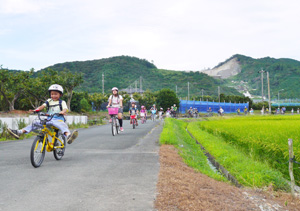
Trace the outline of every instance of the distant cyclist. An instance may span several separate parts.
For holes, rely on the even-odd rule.
[[[112,106],[110,107],[118,108],[118,118],[120,126],[120,131],[122,132],[124,131],[123,126],[122,116],[123,112],[123,97],[118,93],[118,89],[117,87],[113,87],[112,90],[112,94],[109,98],[109,102],[107,107]],[[111,118],[110,121],[111,123]]]
[[[188,113],[189,117],[193,117],[193,108],[191,106],[190,109],[189,108]]]
[[[166,117],[170,117],[170,114],[171,112],[169,107],[166,112]]]
[[[153,121],[155,119],[157,111],[156,105],[154,103],[152,108],[151,106],[150,112],[151,110],[151,116],[153,117]]]
[[[147,117],[147,111],[145,107],[145,106],[142,105],[141,108],[140,112],[141,120],[143,117],[145,121]]]
[[[139,111],[136,106],[135,102],[133,102],[135,101],[131,102],[132,107],[129,109],[129,112],[130,116],[135,116],[136,126],[138,126],[137,116],[139,112]],[[132,120],[130,117],[130,124],[132,124]]]
[[[163,116],[163,112],[164,114],[163,109],[164,108],[160,108],[159,115],[159,119],[162,120]]]
[[[177,109],[176,104],[174,104],[173,107],[173,113],[174,117],[176,117]]]

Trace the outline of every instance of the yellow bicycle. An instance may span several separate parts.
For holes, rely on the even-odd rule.
[[[50,152],[53,151],[54,156],[56,160],[61,160],[64,155],[66,142],[65,137],[56,127],[47,125],[47,122],[50,122],[55,115],[61,115],[57,113],[50,115],[43,113],[38,113],[38,120],[40,121],[40,125],[42,125],[40,132],[34,140],[31,148],[30,157],[32,165],[36,168],[40,166],[43,163],[46,151]]]

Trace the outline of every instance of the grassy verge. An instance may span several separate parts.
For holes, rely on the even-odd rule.
[[[211,168],[209,165],[206,157],[201,150],[199,145],[195,143],[195,142],[190,136],[185,129],[188,123],[178,120],[167,118],[165,121],[164,127],[160,137],[160,144],[165,144],[174,145],[178,150],[184,161],[188,166],[192,167],[200,172],[209,176],[217,180],[226,181],[224,177],[213,170]]]
[[[255,160],[254,161],[251,157],[240,151],[238,147],[227,142],[221,137],[215,136],[205,131],[200,128],[199,122],[193,122],[188,125],[188,129],[195,138],[205,147],[207,151],[215,157],[218,162],[226,168],[242,185],[252,187],[263,187],[272,186],[276,189],[287,190],[290,188],[289,187],[281,172],[273,169],[266,163]]]

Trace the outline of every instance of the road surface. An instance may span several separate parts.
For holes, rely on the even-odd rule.
[[[124,121],[124,132],[116,136],[111,136],[111,125],[96,126],[86,129],[80,129],[78,137],[73,144],[67,146],[65,154],[62,160],[56,162],[52,152],[46,152],[45,160],[40,168],[34,168],[31,164],[29,155],[32,142],[34,137],[30,139],[6,142],[0,142],[0,210],[20,210],[24,211],[45,210],[122,210],[154,210],[154,202],[156,195],[156,186],[159,169],[159,160],[158,153],[159,149],[158,140],[162,126],[156,122],[149,121],[144,125],[140,125],[135,129],[131,128],[128,121]]]

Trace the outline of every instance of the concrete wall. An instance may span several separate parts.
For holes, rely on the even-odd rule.
[[[16,118],[6,117],[8,118],[4,117],[0,118],[0,120],[2,123],[2,124],[6,123],[8,126],[8,128],[14,129],[18,129],[18,122],[22,121],[26,121],[25,122],[26,125],[30,124],[33,120],[37,118],[37,116],[35,115],[31,115],[28,117],[14,117]],[[65,116],[66,120],[66,123],[69,124],[75,123],[76,124],[80,123],[87,124],[88,118],[87,116]],[[2,132],[1,129],[0,127],[0,132]]]

